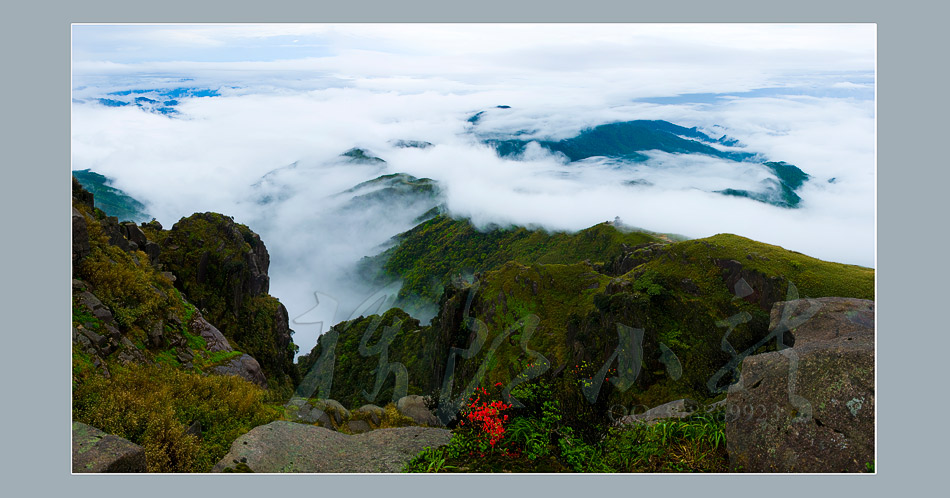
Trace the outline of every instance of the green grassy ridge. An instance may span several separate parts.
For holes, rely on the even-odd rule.
[[[536,313],[541,319],[537,334],[530,342],[530,348],[544,354],[554,367],[568,363],[589,363],[599,367],[617,346],[617,324],[644,329],[642,368],[632,389],[616,394],[618,402],[657,405],[683,396],[708,401],[721,395],[708,387],[709,379],[733,358],[722,349],[721,341],[728,328],[721,323],[731,317],[743,317],[729,335],[729,343],[739,352],[746,351],[768,335],[769,313],[773,302],[787,298],[791,283],[797,288],[798,297],[840,296],[873,299],[874,271],[863,267],[826,262],[775,246],[726,233],[709,238],[668,244],[653,258],[618,278],[603,277],[579,265],[534,265],[530,268],[511,263],[498,270],[484,274],[472,305],[473,315],[487,323],[491,334],[500,334],[526,313]],[[489,382],[509,382],[527,356],[520,348],[505,344],[496,351],[495,366],[488,375]],[[746,299],[739,299],[726,280],[730,270],[719,265],[724,261],[737,261],[757,292]],[[676,355],[682,371],[676,379],[666,364],[665,348]],[[734,375],[726,372],[716,386],[723,387]],[[472,375],[473,369],[465,363],[459,369]],[[471,360],[477,364],[482,355]],[[775,348],[771,342],[764,348]]]
[[[464,319],[466,301],[470,301],[469,315],[483,322],[489,331],[481,352],[470,358],[456,361],[456,386],[463,386],[483,367],[488,368],[484,382],[509,382],[541,353],[555,370],[572,364],[588,364],[590,377],[618,347],[617,325],[643,329],[643,358],[636,382],[628,390],[611,393],[617,403],[653,406],[682,397],[712,402],[738,373],[725,368],[734,357],[722,348],[722,338],[729,329],[724,320],[739,318],[727,340],[737,352],[746,352],[768,335],[769,312],[773,303],[791,297],[839,296],[874,299],[874,269],[823,261],[793,251],[730,234],[673,243],[656,243],[656,237],[635,233],[652,246],[644,253],[617,239],[626,236],[605,223],[571,236],[521,230],[496,230],[477,235],[468,222],[440,216],[406,233],[388,261],[398,268],[413,255],[426,261],[409,269],[421,276],[426,267],[454,267],[467,256],[465,247],[486,248],[481,267],[492,267],[496,259],[518,254],[527,264],[513,259],[478,274],[474,284],[457,281],[447,287],[440,301],[441,310],[430,326],[421,328],[422,344],[438,344],[442,352],[430,371],[412,375],[410,384],[429,377],[429,385],[437,385],[449,347],[468,348],[474,336],[472,324]],[[624,275],[609,275],[609,266],[598,262],[549,263],[593,254],[610,255],[614,248],[648,258]],[[540,319],[525,351],[520,342],[524,330],[519,320],[534,313]],[[751,296],[737,297],[736,280],[744,278],[754,291]],[[336,365],[339,372],[355,366],[345,361]],[[504,333],[504,337],[491,354],[489,345]],[[760,347],[759,352],[775,348],[774,341]]]
[[[756,241],[733,234],[718,234],[710,237],[672,244],[667,247],[669,256],[655,259],[636,269],[634,273],[652,270],[675,279],[691,278],[704,293],[713,291],[720,268],[714,264],[715,260],[727,261],[732,260],[738,261],[744,268],[772,277],[778,277],[794,284],[800,296],[813,298],[837,296],[874,300],[874,269],[860,266],[825,261],[777,246]]]
[[[650,243],[665,242],[661,237],[643,232],[623,232],[608,223],[603,223],[572,234],[561,232],[549,233],[539,229],[532,230],[524,227],[494,228],[480,232],[469,220],[452,218],[443,214],[424,222],[397,237],[398,245],[371,259],[370,263],[381,267],[377,278],[404,281],[399,296],[401,305],[417,305],[437,302],[445,286],[453,276],[496,269],[510,261],[516,261],[523,264],[540,263],[568,264],[587,260],[604,262],[622,253],[624,248]]]
[[[417,203],[426,201],[434,203],[440,196],[441,190],[437,182],[428,178],[417,178],[404,173],[396,173],[380,176],[357,185],[337,195],[352,194],[352,198],[344,205],[343,209],[354,210],[365,210],[367,203],[389,206],[411,206]]]

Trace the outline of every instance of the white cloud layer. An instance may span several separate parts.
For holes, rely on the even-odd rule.
[[[480,223],[512,223],[575,231],[618,216],[631,225],[698,238],[728,231],[828,260],[874,266],[875,167],[874,162],[875,104],[861,93],[874,86],[874,25],[385,25],[73,26],[72,169],[90,168],[115,179],[115,185],[147,204],[150,212],[167,227],[183,216],[202,211],[225,212],[260,233],[272,256],[272,291],[295,317],[311,309],[315,290],[337,297],[343,319],[368,290],[353,284],[352,266],[360,257],[375,254],[392,235],[411,227],[416,208],[340,215],[337,193],[381,174],[403,172],[440,181],[451,211]],[[476,139],[466,118],[488,108],[477,129],[482,134],[524,132],[527,137],[561,139],[601,123],[637,119],[660,119],[737,138],[751,151],[796,165],[814,177],[801,190],[802,208],[787,209],[701,191],[755,185],[762,172],[709,158],[654,153],[646,164],[620,170],[595,158],[573,166],[539,148],[530,148],[523,161],[502,159]],[[179,86],[218,89],[220,97],[179,99],[178,114],[172,118],[132,107],[105,107],[90,100],[112,91]],[[339,153],[359,146],[388,161],[382,165],[342,164]],[[708,103],[653,104],[637,100],[688,93],[719,94]],[[268,172],[297,163],[270,176],[269,188],[286,199],[263,206],[254,201],[261,191],[252,187]],[[318,330],[299,326],[295,341],[307,352]],[[426,149],[396,148],[392,140],[425,140],[437,145]],[[779,88],[767,96],[741,96],[759,88]],[[650,181],[654,187],[624,185],[633,178]]]

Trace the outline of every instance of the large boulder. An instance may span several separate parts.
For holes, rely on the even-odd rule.
[[[396,403],[396,408],[399,413],[412,419],[416,424],[431,426],[443,426],[441,422],[427,407],[422,396],[416,395],[410,395],[400,398]]]
[[[826,297],[813,299],[802,299],[774,303],[770,316],[770,331],[780,326],[784,320],[790,330],[795,346],[803,345],[810,342],[828,340],[840,337],[854,337],[861,335],[874,334],[874,302],[870,300],[836,297]],[[805,318],[799,323],[798,317]]]
[[[230,450],[214,468],[213,472],[225,472],[237,470],[272,473],[296,472],[307,473],[381,473],[398,472],[425,447],[437,447],[447,444],[451,438],[451,432],[443,428],[409,427],[381,429],[353,435],[347,435],[324,428],[284,421],[277,421],[257,427],[235,440]]]
[[[873,315],[867,320],[868,303],[861,300],[833,300],[821,304],[833,303],[814,315],[812,324],[807,321],[792,328],[798,334],[794,347],[747,357],[743,363],[739,382],[729,388],[726,410],[726,440],[731,463],[749,472],[862,472],[874,458],[875,396]],[[778,303],[775,308],[799,310],[816,304],[807,302]]]
[[[201,337],[205,340],[207,350],[210,352],[233,351],[233,349],[223,334],[203,317],[200,312],[195,311],[189,326],[192,333]]]
[[[261,370],[260,364],[251,355],[244,354],[239,357],[232,359],[225,364],[214,367],[213,373],[221,375],[236,375],[256,384],[266,389],[268,387],[266,379]]]
[[[72,473],[129,473],[146,472],[146,464],[144,448],[118,436],[107,434],[96,428],[80,422],[73,422],[72,431]]]

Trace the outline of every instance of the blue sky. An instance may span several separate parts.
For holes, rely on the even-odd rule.
[[[333,75],[354,84],[366,78],[377,80],[396,75],[412,78],[441,78],[456,85],[497,83],[501,77],[528,81],[547,75],[553,78],[583,71],[611,79],[648,74],[657,85],[638,89],[643,97],[659,97],[687,93],[739,92],[792,85],[809,90],[824,86],[868,83],[874,76],[874,25],[807,25],[711,24],[689,25],[571,24],[388,24],[154,25],[78,25],[73,26],[74,77],[80,86],[96,76],[110,75],[125,82],[152,77],[197,77],[202,83],[248,85],[277,73],[289,86],[300,87],[302,81],[313,80],[312,89],[326,86],[326,76]]]

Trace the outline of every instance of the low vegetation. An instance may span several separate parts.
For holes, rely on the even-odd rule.
[[[129,440],[144,447],[149,472],[208,472],[227,452],[232,441],[254,427],[268,423],[278,418],[281,412],[277,407],[265,404],[266,391],[236,376],[209,376],[185,371],[165,365],[130,365],[123,367],[113,367],[111,379],[96,375],[86,375],[73,391],[73,418]],[[74,373],[85,368],[81,354],[74,354]]]
[[[404,468],[405,472],[732,472],[726,455],[723,417],[704,413],[682,420],[665,420],[651,425],[639,424],[621,428],[614,426],[601,405],[580,407],[570,393],[560,390],[570,384],[546,379],[523,384],[510,392],[522,406],[515,408],[498,395],[498,384],[493,391],[478,387],[460,414],[448,446],[423,451]],[[579,387],[581,379],[574,379],[574,387]]]

